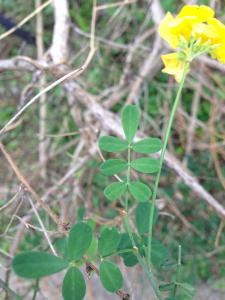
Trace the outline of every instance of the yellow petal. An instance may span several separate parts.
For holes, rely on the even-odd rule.
[[[218,37],[218,31],[211,25],[210,25],[203,23],[198,23],[193,26],[192,35],[197,39],[201,39],[201,43],[211,42],[213,45]]]
[[[161,22],[159,28],[159,33],[161,37],[169,43],[171,47],[175,49],[179,47],[180,41],[180,37],[182,36],[187,40],[189,40],[191,35],[192,29],[192,23],[196,23],[197,18],[195,17],[174,18],[169,11]]]
[[[225,64],[225,44],[224,44],[220,46],[219,47],[212,50],[212,57],[215,58],[222,63]]]
[[[191,16],[197,17],[199,20],[199,22],[204,22],[208,20],[209,19],[214,17],[214,11],[210,7],[203,5],[197,6],[199,5],[187,5],[183,7],[180,12],[177,16],[178,18],[182,18],[188,16],[190,17]]]
[[[164,73],[166,73],[174,76],[177,82],[180,82],[182,78],[185,66],[185,62],[180,61],[178,58],[178,54],[177,52],[175,53],[171,53],[164,55],[161,56],[161,60],[162,59],[165,66],[165,68],[161,71]]]
[[[159,33],[161,37],[169,43],[172,48],[177,48],[179,44],[179,37],[176,35],[172,34],[171,29],[171,27],[175,20],[170,12],[168,12],[163,19],[160,24],[159,29]]]
[[[210,19],[206,22],[210,25],[215,28],[216,31],[217,29],[218,34],[220,37],[221,38],[225,39],[225,25],[217,19],[216,18],[212,18]]]
[[[218,20],[214,18],[210,19],[207,23],[210,25],[208,26],[212,26],[217,33],[217,37],[215,39],[214,37],[213,44],[215,45],[219,45],[214,49],[212,51],[212,56],[220,61],[220,62],[225,63],[225,25]]]

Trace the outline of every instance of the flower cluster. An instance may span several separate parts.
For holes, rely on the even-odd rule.
[[[177,49],[177,52],[164,55],[162,55],[162,59],[165,65],[163,72],[174,76],[177,82],[180,82],[184,71],[185,65],[193,60],[197,56],[204,53],[208,53],[214,58],[225,64],[225,25],[220,22],[219,20],[214,17],[214,11],[209,7],[202,5],[201,6],[195,5],[187,5],[183,7],[178,15],[174,17],[168,12],[162,21],[159,27],[159,33],[164,40],[166,40],[173,49]]]

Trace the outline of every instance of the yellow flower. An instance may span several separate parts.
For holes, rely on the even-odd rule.
[[[214,27],[205,23],[198,23],[193,26],[192,35],[196,40],[200,39],[202,44],[205,43],[215,43],[215,41],[218,37],[218,34]]]
[[[182,78],[184,71],[185,66],[185,62],[180,60],[178,56],[178,55],[177,51],[176,53],[171,53],[164,55],[161,56],[162,59],[165,66],[165,68],[161,71],[164,73],[166,73],[174,76],[177,82],[180,82]]]
[[[187,39],[191,38],[190,37],[191,31],[192,30],[191,23],[193,20],[193,18],[186,17],[184,18],[175,18],[170,14],[172,13],[167,13],[165,17],[160,24],[159,31],[161,37],[169,43],[172,48],[178,48],[180,43],[180,38],[181,36],[186,38]]]
[[[212,56],[220,61],[220,62],[225,63],[225,25],[218,20],[214,18],[211,19],[207,21],[209,22],[207,22],[214,30],[217,34],[217,35],[213,40],[213,44],[217,46],[211,51]]]
[[[180,12],[177,16],[178,18],[187,17],[191,17],[189,16],[196,17],[198,20],[198,22],[204,22],[208,20],[209,19],[214,17],[214,12],[210,7],[203,5],[197,6],[199,5],[187,5],[183,7]]]
[[[173,75],[178,82],[180,82],[186,66],[188,64],[196,57],[205,53],[209,54],[221,62],[225,64],[225,25],[215,18],[214,17],[214,11],[209,7],[202,5],[201,6],[195,5],[186,5],[181,10],[176,17],[173,17],[171,13],[166,14],[159,27],[159,33],[163,39],[167,41],[173,49],[178,49],[178,53],[171,53],[167,55],[163,55],[162,59],[165,65],[163,72]]]
[[[175,18],[168,12],[160,24],[159,28],[159,32],[162,38],[166,40],[170,45],[174,49],[179,47],[181,37],[188,41],[189,41],[192,35],[193,27],[197,24],[205,22],[214,16],[214,11],[208,7],[203,5],[199,6],[195,5],[188,5],[183,7],[179,14]]]

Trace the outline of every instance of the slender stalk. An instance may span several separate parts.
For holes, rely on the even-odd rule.
[[[137,248],[133,237],[129,223],[129,217],[128,213],[129,209],[128,207],[129,193],[127,188],[125,196],[125,207],[126,215],[124,219],[125,223],[125,226],[132,243],[132,244],[135,250]],[[129,186],[130,182],[130,175],[131,169],[130,165],[131,161],[131,145],[129,145],[128,148],[128,152],[127,159],[128,163],[127,174],[127,186]]]
[[[158,189],[159,181],[163,164],[165,153],[167,146],[175,114],[181,95],[185,80],[187,72],[189,68],[189,62],[186,62],[184,70],[180,84],[177,93],[171,112],[169,120],[166,131],[164,140],[160,157],[159,162],[159,169],[156,176],[153,193],[152,198],[152,202],[150,214],[149,225],[148,245],[147,250],[147,258],[148,268],[151,273],[151,248],[152,240],[153,222],[153,218],[155,210],[156,200]]]
[[[154,277],[152,273],[150,273],[146,265],[145,261],[141,256],[138,251],[132,232],[129,222],[129,210],[128,206],[129,194],[128,188],[126,191],[125,200],[125,207],[126,215],[124,219],[125,227],[126,229],[132,244],[132,246],[135,252],[134,254],[135,254],[137,258],[139,263],[142,267],[150,282],[155,294],[158,299],[158,300],[162,300],[162,298],[161,296]],[[130,167],[131,159],[131,145],[129,145],[128,149],[127,162],[128,160],[127,179],[127,185],[131,184],[130,183],[130,181],[131,165]]]
[[[180,277],[181,265],[181,245],[179,245],[178,248],[178,261],[177,266],[176,277],[176,281],[174,287],[173,293],[173,297],[175,297],[177,292],[177,288],[180,281]]]

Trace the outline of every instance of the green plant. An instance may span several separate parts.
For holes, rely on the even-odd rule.
[[[64,241],[66,247],[61,247],[62,257],[58,257],[50,253],[30,251],[16,255],[13,261],[13,269],[17,275],[27,278],[36,279],[56,273],[66,269],[62,285],[62,294],[65,300],[80,300],[84,298],[86,291],[85,279],[80,269],[84,264],[88,273],[96,271],[99,275],[102,284],[105,289],[112,293],[118,292],[123,286],[123,276],[115,261],[116,256],[121,257],[126,267],[132,267],[139,263],[143,268],[153,288],[158,299],[163,299],[162,294],[168,296],[167,300],[178,299],[182,289],[189,295],[191,288],[186,284],[180,282],[181,252],[181,247],[179,247],[178,263],[171,262],[168,249],[160,241],[152,238],[152,228],[158,219],[158,212],[154,202],[150,201],[153,194],[151,188],[145,183],[139,180],[133,180],[132,172],[148,174],[159,173],[162,161],[147,155],[161,151],[162,143],[158,138],[146,138],[139,141],[134,141],[135,136],[139,125],[140,117],[139,111],[135,105],[128,105],[122,112],[122,126],[125,134],[126,140],[111,136],[102,136],[99,141],[99,146],[102,151],[116,153],[121,153],[122,158],[110,158],[100,165],[101,172],[107,176],[115,176],[116,180],[105,188],[104,193],[109,202],[120,201],[124,209],[123,219],[124,230],[120,231],[115,227],[106,227],[100,228],[100,233],[96,232],[89,222],[80,221],[71,228],[68,235]],[[169,271],[173,276],[170,282],[160,282],[156,278],[159,273],[161,278],[164,272]],[[134,218],[135,218],[136,231],[132,230],[130,225],[131,215],[129,210],[130,206],[135,206]],[[96,262],[100,266],[97,272]],[[126,159],[122,156],[126,152]],[[120,178],[117,173],[122,173]],[[126,300],[127,294],[123,294]]]

